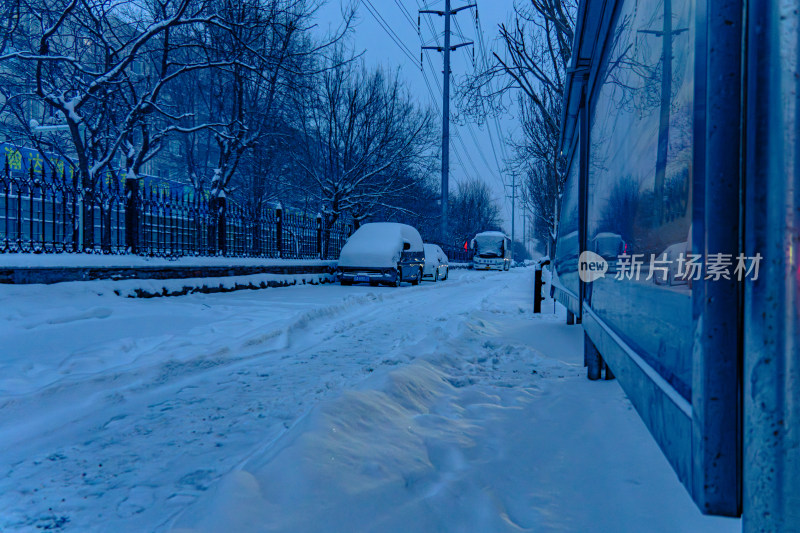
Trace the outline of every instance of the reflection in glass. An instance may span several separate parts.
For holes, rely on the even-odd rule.
[[[642,254],[644,265],[639,279],[616,279],[612,274],[594,282],[586,292],[587,304],[686,398],[690,398],[691,366],[691,284],[676,271],[678,257],[691,249],[691,197],[695,35],[692,22],[695,6],[692,0],[665,0],[651,1],[625,0],[619,11],[599,78],[600,83],[590,103],[591,128],[587,207],[587,247],[609,260],[609,275],[617,268],[611,259],[621,254]],[[648,275],[652,256],[665,261],[668,266]]]
[[[570,164],[561,206],[561,212],[555,258],[555,271],[562,286],[572,292],[577,300],[579,292],[579,283],[577,271],[580,248],[578,228],[579,218],[578,206],[579,184],[579,158],[576,152]]]

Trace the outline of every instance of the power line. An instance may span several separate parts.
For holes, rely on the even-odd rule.
[[[405,46],[402,42],[402,40],[391,28],[371,2],[370,0],[363,0],[363,4],[367,9],[376,21],[387,34],[390,38],[415,65],[417,61],[410,49]]]
[[[482,144],[479,143],[472,123],[467,120],[466,124],[475,146],[487,170],[504,188],[508,186],[503,177],[503,167],[498,156],[491,123],[487,121],[487,130],[489,134],[493,157],[495,162],[496,172],[486,157]],[[476,31],[482,53],[480,59],[484,68],[488,68],[488,62],[486,58],[484,35],[479,25],[479,19],[476,4],[475,9]],[[469,161],[473,171],[477,171],[478,167],[472,159],[458,128],[454,128],[454,136]],[[493,115],[494,125],[501,140],[500,144],[503,160],[508,160],[505,151],[505,143],[497,115]],[[438,48],[442,48],[439,37],[430,19],[426,18],[426,22],[431,31]],[[453,145],[453,152],[460,163],[464,172],[468,174],[463,161],[457,150],[457,145]],[[459,33],[463,37],[464,33],[457,19],[454,19]],[[478,67],[473,54],[473,72]],[[509,214],[513,217],[514,210],[512,205]],[[432,70],[435,70],[429,58],[428,62]],[[441,86],[436,78],[437,86],[441,92]],[[505,202],[505,209],[509,210],[509,205]],[[451,72],[451,79],[455,82]],[[418,7],[421,4],[417,0]],[[420,32],[420,41],[422,37]]]
[[[469,161],[472,169],[478,169],[471,157],[470,152],[466,147],[466,146],[457,127],[454,131],[454,135],[457,141],[459,141],[465,155]],[[442,94],[442,87],[438,79],[435,76],[434,80],[440,95]],[[459,161],[464,172],[467,173],[467,168],[460,156],[457,153],[457,158]],[[433,71],[435,72],[435,68],[429,56],[426,56],[426,60]],[[437,107],[440,113],[442,112],[437,102]],[[478,149],[480,152],[480,148],[478,145]],[[454,150],[457,147],[453,146]]]
[[[489,138],[493,156],[499,177],[500,182],[506,187],[508,185],[503,177],[503,166],[500,162],[500,157],[505,162],[508,158],[505,148],[505,142],[503,133],[497,116],[492,113],[492,121],[486,123],[486,128]],[[475,29],[477,38],[479,53],[478,61],[481,69],[488,70],[488,53],[485,41],[485,36],[478,13],[478,8],[476,7],[474,14]],[[499,158],[497,147],[492,130],[492,124],[494,124],[499,140],[501,155]],[[488,169],[492,167],[480,151],[482,158]],[[481,105],[485,115],[489,115],[486,112],[485,104],[481,99]],[[479,66],[475,61],[472,65],[476,71]],[[490,81],[490,93],[491,91],[491,79]],[[467,123],[471,130],[471,124]],[[471,131],[471,135],[474,135],[474,131]]]
[[[428,78],[427,74],[423,68],[422,72],[424,80],[430,96],[436,107],[437,110],[441,115],[442,111],[437,97]],[[453,151],[458,161],[460,166],[466,175],[467,172],[467,166],[465,165],[460,153],[454,145]],[[469,153],[465,148],[464,150],[465,154]],[[439,93],[441,93],[441,88],[439,88]],[[456,179],[457,184],[460,181]],[[436,81],[438,86],[438,78]],[[462,144],[463,147],[463,141]]]
[[[478,141],[472,124],[469,120],[465,122],[478,152],[485,165],[486,169],[505,186],[505,183],[502,177],[502,168],[498,161],[493,139],[490,131],[490,141],[491,143],[498,174],[495,174],[484,153],[482,146]],[[458,22],[458,19],[455,19],[457,28],[462,31]],[[473,58],[473,71],[475,68],[474,56]],[[482,39],[482,34],[478,36]],[[455,80],[453,77],[453,81],[455,84]],[[476,8],[476,14],[477,12],[477,6]],[[437,39],[437,45],[438,43],[438,37]]]
[[[483,68],[488,70],[488,53],[485,41],[485,35],[483,30],[482,23],[476,7],[475,14],[475,26],[478,39],[479,54],[483,61]],[[497,116],[493,114],[493,119],[500,141],[500,147],[504,162],[508,160],[507,154],[505,150],[505,142],[501,128]],[[496,161],[499,168],[499,163],[494,145],[494,141],[491,134],[491,127],[487,122],[487,130],[490,135],[490,140]],[[488,86],[492,92],[491,79]],[[482,101],[482,106],[485,113],[485,107]]]
[[[413,28],[417,28],[417,24],[414,24],[413,18],[410,13],[400,0],[394,0],[397,5],[400,9],[406,20],[411,24]]]
[[[457,127],[454,131],[455,139],[460,142],[463,151],[470,164],[473,171],[477,169],[477,167],[471,157],[470,152],[467,148],[460,134],[460,132]],[[452,147],[461,166],[463,171],[468,174],[468,167],[464,164],[463,160],[456,150],[456,145]],[[442,88],[438,78],[434,78],[439,94],[442,95]],[[433,64],[429,56],[425,56],[431,69],[435,71]],[[437,107],[441,114],[441,108],[437,106]],[[480,148],[478,145],[478,149],[480,152]]]
[[[455,18],[454,21],[456,28],[457,31],[461,39],[466,39],[466,36],[457,18]],[[475,68],[475,61],[474,46],[472,55],[471,60],[473,67],[473,72]]]
[[[451,44],[451,18],[459,12],[469,8],[469,5],[451,8],[451,0],[445,0],[445,7],[443,11],[419,10],[420,17],[424,14],[435,14],[444,17],[444,46],[422,46],[422,50],[431,49],[443,52],[443,98],[442,141],[441,195],[441,207],[442,211],[441,222],[441,239],[444,243],[448,236],[449,173],[450,137],[449,133],[450,127],[450,53],[461,47],[475,44],[471,42],[464,42],[456,44]]]
[[[498,171],[501,175],[499,176],[495,174],[487,160],[483,150],[482,146],[478,141],[471,122],[467,121],[466,123],[476,148],[484,163],[487,170],[497,179],[503,184],[502,173],[499,163],[497,163]],[[454,135],[461,144],[463,150],[471,164],[473,169],[477,170],[478,166],[474,162],[471,157],[470,153],[465,144],[458,128],[454,129]],[[433,25],[430,19],[425,19],[434,36],[437,47],[442,47]],[[462,38],[464,36],[457,19],[453,18],[457,27],[461,33]],[[429,57],[427,57],[428,62],[432,70],[435,70]],[[436,83],[441,93],[442,90],[437,77]],[[455,79],[450,72],[452,82],[455,83]],[[473,59],[473,69],[475,64]],[[419,5],[419,0],[417,0],[417,4]]]

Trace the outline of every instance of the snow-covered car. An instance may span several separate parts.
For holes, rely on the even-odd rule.
[[[338,277],[341,285],[350,285],[354,283],[368,283],[372,285],[385,284],[399,286],[402,281],[408,281],[415,285],[421,281],[425,262],[423,243],[419,233],[414,227],[405,224],[385,222],[377,222],[363,225],[349,238],[341,250],[338,265]]]
[[[449,261],[447,256],[439,246],[434,244],[424,243],[425,263],[423,270],[423,278],[431,278],[434,282],[447,279],[449,270]]]

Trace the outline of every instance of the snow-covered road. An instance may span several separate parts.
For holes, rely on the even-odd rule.
[[[531,269],[505,273],[454,271],[449,281],[391,288],[310,286],[142,300],[114,296],[112,282],[0,287],[0,531],[233,531],[734,531],[739,521],[703,517],[697,512],[615,382],[587,382],[583,376],[581,329],[563,325],[563,315],[531,315]]]

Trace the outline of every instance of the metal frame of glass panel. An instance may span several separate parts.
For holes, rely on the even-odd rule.
[[[679,384],[655,364],[645,342],[627,336],[614,316],[603,315],[599,300],[623,296],[622,284],[605,295],[583,286],[580,291],[582,321],[587,339],[606,361],[699,508],[706,514],[744,515],[744,531],[800,531],[800,165],[797,160],[800,144],[800,18],[795,1],[695,0],[695,50],[691,192],[691,230],[687,246],[694,253],[730,253],[764,257],[759,278],[750,280],[699,280],[691,286],[691,327],[682,335],[691,335],[690,391],[680,390]],[[573,60],[566,81],[562,144],[572,146],[580,131],[581,142],[580,216],[582,227],[592,229],[589,175],[592,106],[597,105],[606,51],[620,35],[614,28],[627,0],[588,0],[579,4]],[[673,0],[639,0],[637,7],[644,9],[660,6],[668,13]],[[674,30],[672,17],[662,16],[665,25],[660,38]],[[582,252],[592,240],[585,234],[580,240]],[[640,287],[627,293],[634,300],[643,293]],[[666,171],[652,185],[658,191]],[[642,32],[658,37],[658,31],[646,29]]]
[[[637,342],[636,333],[620,329],[621,318],[602,313],[603,299],[631,297],[631,309],[636,309],[636,298],[649,293],[658,294],[657,288],[635,286],[625,293],[622,285],[606,284],[606,293],[594,291],[582,283],[580,315],[588,340],[596,347],[621,384],[685,487],[704,513],[737,516],[741,511],[741,340],[742,292],[738,283],[715,283],[702,280],[682,289],[687,331],[681,331],[689,346],[683,346],[683,368],[680,380],[659,365],[658,353],[648,345],[665,328],[642,331],[648,342]],[[703,0],[696,0],[693,32],[695,61],[692,110],[693,124],[689,178],[690,212],[682,216],[691,223],[686,247],[697,253],[725,252],[734,254],[741,250],[740,211],[740,85],[729,80],[741,80],[741,2],[720,2],[710,6]],[[589,169],[594,163],[591,152],[592,120],[608,62],[606,55],[620,37],[619,16],[627,0],[582,2],[579,8],[574,57],[565,95],[565,122],[562,144],[570,144],[580,131],[582,139],[581,216],[584,229],[580,250],[589,249],[597,228],[596,204],[593,219],[588,189],[596,190],[597,183],[589,184]],[[726,47],[708,52],[707,38]],[[662,159],[661,181],[669,180],[669,170],[662,170],[667,163]],[[657,187],[651,197],[659,199],[665,196]],[[665,2],[653,2],[651,7],[665,9]],[[615,167],[609,174],[624,172],[628,169]],[[638,312],[640,321],[648,316],[646,310]],[[664,31],[677,33],[683,28],[671,27]],[[665,223],[660,228],[676,227]]]

